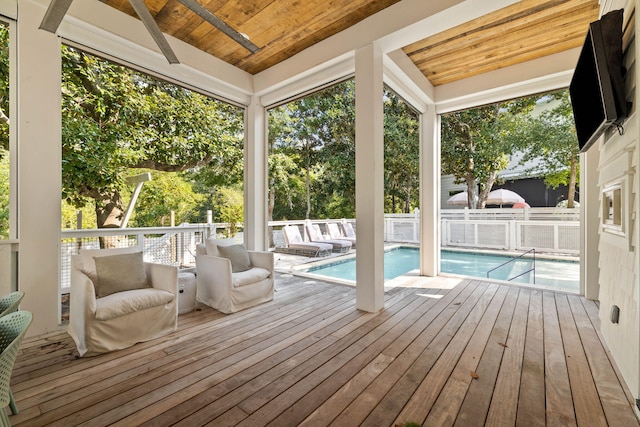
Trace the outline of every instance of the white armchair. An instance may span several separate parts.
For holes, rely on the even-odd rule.
[[[247,270],[234,272],[231,259],[221,256],[218,246],[232,247],[236,242],[232,239],[208,239],[205,243],[196,245],[197,287],[196,296],[197,300],[224,313],[232,313],[272,300],[274,295],[274,261],[273,254],[269,252],[247,251],[250,262]]]
[[[85,250],[71,257],[71,273],[70,318],[68,332],[75,341],[80,356],[90,356],[128,347],[136,343],[151,340],[176,330],[178,314],[178,289],[177,268],[173,266],[149,263],[143,263],[143,267],[138,265],[142,262],[142,255],[137,248],[127,248],[96,250]],[[116,288],[109,289],[109,294],[105,295],[104,285],[109,275],[111,280],[118,282],[118,275],[127,274],[127,265],[132,265],[137,271],[144,270],[143,277],[146,277],[146,287],[135,288],[125,283],[116,283]],[[110,268],[109,263],[113,263],[121,261],[122,268]]]

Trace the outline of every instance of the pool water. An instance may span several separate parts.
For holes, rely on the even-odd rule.
[[[541,259],[536,257],[535,266],[535,283],[533,272],[524,273],[532,268],[533,260],[529,258],[523,258],[517,261],[498,268],[512,257],[474,252],[462,252],[441,250],[441,272],[450,273],[482,278],[487,278],[487,271],[497,267],[488,277],[492,279],[507,280],[523,273],[523,275],[511,281],[521,283],[532,284],[573,292],[579,292],[579,263],[570,261]],[[384,261],[384,271],[385,281],[419,268],[419,248],[401,247],[385,252]],[[313,267],[305,271],[315,274],[352,281],[356,281],[355,257],[347,260],[339,261],[326,265]]]

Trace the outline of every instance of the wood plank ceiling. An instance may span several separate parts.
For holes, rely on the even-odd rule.
[[[524,0],[493,13],[445,31],[405,47],[404,51],[434,86],[445,84],[487,72],[568,50],[582,45],[590,22],[598,19],[599,6],[597,0],[551,0]]]
[[[287,0],[198,0],[201,4],[234,29],[248,36],[261,50],[253,54],[212,26],[176,0],[144,0],[162,31],[252,74],[262,71],[396,3],[401,0],[341,0],[326,2]],[[523,0],[515,4],[407,46],[403,50],[435,87],[490,71],[577,47],[582,44],[589,23],[598,18],[598,0]],[[137,17],[128,0],[101,0],[106,4]]]

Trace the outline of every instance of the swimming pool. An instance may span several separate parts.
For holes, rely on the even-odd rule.
[[[499,266],[512,258],[507,256],[474,252],[464,252],[441,250],[441,272],[450,273],[482,278],[487,278],[487,271]],[[571,261],[542,259],[538,257],[535,262],[535,285],[559,289],[571,292],[579,292],[579,263]],[[384,261],[384,272],[385,280],[395,278],[419,267],[419,248],[399,247],[385,252]],[[309,268],[305,272],[326,276],[339,279],[355,281],[356,272],[355,263],[355,257],[343,260],[337,260],[332,263]],[[529,258],[524,258],[499,268],[490,273],[490,279],[506,280],[530,269],[533,261]],[[519,283],[534,284],[533,273],[530,272],[512,280]]]

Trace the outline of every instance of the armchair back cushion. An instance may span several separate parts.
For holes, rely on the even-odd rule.
[[[85,249],[81,250],[76,261],[76,267],[90,278],[94,285],[97,283],[97,276],[95,259],[99,257],[110,256],[122,254],[131,254],[140,251],[137,247],[126,247],[124,248],[96,249]]]
[[[148,288],[149,286],[145,269],[142,252],[136,252],[134,253],[97,257],[94,259],[96,270],[97,281],[95,283],[96,297],[101,298],[119,292]]]
[[[238,244],[234,238],[220,239],[210,238],[205,241],[206,250],[206,254],[214,256],[220,256],[218,249],[219,246],[232,246]]]
[[[232,269],[232,273],[237,273],[241,272],[246,271],[252,268],[251,261],[249,255],[247,251],[243,245],[234,245],[230,246],[219,246],[218,249],[220,256],[228,259],[231,261]]]

